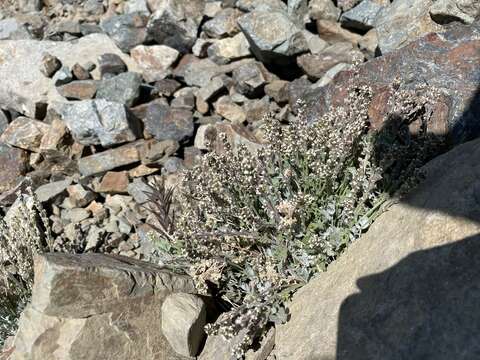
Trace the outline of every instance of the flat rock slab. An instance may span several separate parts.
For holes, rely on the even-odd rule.
[[[394,360],[407,359],[466,360],[479,358],[480,350],[477,334],[480,330],[480,265],[478,261],[480,254],[480,139],[456,147],[448,153],[435,159],[426,166],[426,179],[414,192],[380,216],[365,235],[350,246],[339,259],[296,294],[290,306],[291,320],[277,329],[275,352],[278,360],[302,359],[371,360]]]
[[[108,53],[116,54],[121,57],[131,71],[138,71],[137,65],[128,56],[121,51],[109,37],[103,34],[91,34],[80,39],[68,42],[63,42],[28,40],[4,41],[0,43],[0,94],[0,108],[15,110],[27,116],[35,118],[44,110],[45,106],[53,100],[64,100],[55,87],[53,79],[47,78],[40,70],[43,56],[48,53],[57,57],[63,65],[72,68],[79,60],[83,63],[92,62],[98,65],[97,59],[101,55]],[[92,74],[95,80],[100,78],[98,70],[94,70]]]
[[[367,85],[373,89],[374,95],[369,111],[373,125],[378,128],[382,127],[384,116],[388,111],[391,94],[390,86],[396,78],[400,79],[410,88],[419,85],[428,85],[443,90],[448,95],[443,99],[438,99],[437,110],[434,114],[432,126],[439,133],[448,133],[450,140],[457,144],[480,135],[480,99],[478,95],[480,78],[480,20],[471,25],[452,24],[449,30],[443,33],[431,33],[407,46],[383,56],[367,62],[351,70],[340,72],[331,84],[312,92],[305,96],[309,116],[314,122],[332,106],[343,104],[349,87],[356,84]]]
[[[11,360],[49,359],[54,360],[94,360],[98,359],[127,360],[163,359],[174,360],[187,359],[174,352],[161,332],[161,308],[164,300],[170,293],[195,293],[194,284],[189,277],[175,274],[157,266],[129,258],[99,254],[70,255],[66,254],[48,254],[39,256],[35,260],[35,281],[31,303],[23,313],[20,322],[20,329],[14,344],[15,350]]]

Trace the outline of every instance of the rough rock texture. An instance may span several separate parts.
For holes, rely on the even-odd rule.
[[[12,122],[11,122],[0,137],[0,140],[7,144],[27,150],[34,151],[38,151],[42,138],[48,131],[50,127],[49,125],[42,122],[25,117],[18,117]]]
[[[417,38],[430,32],[441,31],[441,26],[435,23],[430,16],[429,11],[430,6],[433,4],[433,0],[396,0],[390,6],[386,7],[379,12],[375,24],[378,32],[380,49],[383,54],[387,53],[406,45]]]
[[[472,23],[476,17],[480,14],[480,2],[477,0],[436,0],[430,8],[430,14],[433,20],[441,24],[448,23],[454,21],[460,21],[467,24]]]
[[[148,82],[156,81],[164,78],[169,74],[171,65],[176,61],[179,55],[178,51],[165,45],[155,45],[149,46],[139,45],[131,50],[131,55],[133,59],[138,65],[143,72],[144,79]]]
[[[238,23],[250,44],[252,53],[261,61],[268,63],[274,61],[277,63],[287,62],[291,61],[291,57],[307,50],[308,46],[302,31],[286,13],[282,11],[263,11],[257,10],[242,16],[238,19]]]
[[[480,345],[473,334],[479,332],[480,314],[477,310],[480,305],[478,282],[480,267],[477,260],[480,255],[480,167],[480,141],[476,140],[460,146],[426,165],[426,179],[412,194],[380,216],[364,236],[348,248],[344,254],[324,272],[296,294],[290,307],[291,317],[289,322],[276,329],[276,359],[396,360],[405,358],[416,359],[475,359],[480,352]]]
[[[140,87],[142,83],[142,77],[140,74],[131,72],[126,72],[104,80],[99,83],[96,98],[104,99],[109,101],[121,103],[129,107],[133,105],[140,95]]]
[[[310,114],[312,121],[327,110],[329,106],[342,103],[348,88],[353,84],[367,84],[374,89],[374,97],[369,113],[374,122],[374,126],[381,127],[384,115],[387,111],[388,101],[390,97],[389,86],[397,76],[410,86],[425,84],[425,82],[447,92],[447,96],[439,101],[434,118],[433,128],[440,133],[448,133],[451,140],[457,143],[480,135],[480,120],[479,116],[480,102],[478,91],[480,72],[478,65],[480,61],[480,21],[470,25],[455,24],[446,32],[438,34],[430,34],[403,48],[361,65],[355,70],[343,71],[335,78],[335,82],[323,88],[314,91],[306,96],[306,102],[311,104],[310,109]]]
[[[15,337],[13,360],[49,359],[54,360],[92,360],[100,358],[121,360],[168,359],[176,360],[185,358],[176,354],[171,348],[160,330],[162,318],[161,307],[168,294],[180,292],[195,293],[194,286],[190,278],[175,274],[151,264],[123,257],[116,257],[99,254],[69,255],[65,254],[47,254],[35,258],[35,283],[33,291],[32,302],[21,317],[19,334]]]
[[[11,189],[12,189],[25,173],[27,169],[28,157],[27,152],[21,149],[15,148],[3,143],[0,143],[0,162],[2,165],[0,168],[0,190],[2,193]]]
[[[85,62],[92,62],[98,65],[97,59],[101,54],[112,53],[119,55],[133,72],[138,68],[133,61],[119,50],[112,40],[103,34],[92,34],[75,41],[67,42],[39,41],[33,40],[3,41],[0,45],[0,91],[0,107],[15,110],[27,116],[35,117],[44,111],[45,104],[50,101],[63,99],[57,91],[52,80],[44,76],[39,67],[45,52],[49,53],[59,58],[63,65],[71,67],[81,59]],[[94,69],[93,74],[94,78],[99,79],[99,71]]]
[[[147,22],[147,17],[142,14],[136,13],[130,13],[125,15],[113,16],[101,22],[101,27],[115,42],[122,51],[127,52],[137,45],[141,44],[147,40],[147,32],[146,28]]]
[[[198,296],[190,294],[180,293],[175,293],[168,296],[165,300],[162,306],[162,332],[174,350],[181,355],[186,356],[196,356],[205,336],[204,329],[206,322],[206,306],[203,300]]]
[[[123,104],[102,99],[87,100],[76,102],[57,104],[56,109],[71,132],[76,141],[85,145],[89,145],[100,144],[105,147],[129,141],[135,140],[140,132],[138,121]]]

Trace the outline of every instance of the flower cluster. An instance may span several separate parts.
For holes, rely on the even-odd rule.
[[[23,307],[28,301],[33,283],[33,260],[35,253],[53,250],[53,240],[46,212],[30,188],[27,188],[27,194],[18,194],[18,198],[5,217],[0,220],[0,337],[0,347],[5,339],[15,331],[17,319]]]
[[[389,176],[399,171],[403,175],[402,168],[392,169],[392,162],[385,157],[394,156],[393,150],[385,151],[378,135],[369,130],[368,108],[373,94],[368,86],[360,86],[350,90],[344,106],[335,108],[314,122],[310,121],[301,106],[297,116],[285,124],[271,116],[263,120],[263,146],[252,150],[242,145],[232,148],[224,136],[221,149],[206,154],[198,166],[185,172],[175,196],[179,208],[175,217],[171,211],[157,211],[163,207],[170,209],[170,201],[159,202],[160,194],[167,193],[163,185],[151,191],[160,224],[169,225],[160,229],[156,238],[160,263],[169,265],[176,264],[194,278],[200,290],[214,294],[226,304],[229,310],[214,324],[207,327],[209,334],[220,334],[229,339],[235,336],[241,336],[235,342],[233,358],[240,358],[269,322],[285,322],[287,315],[285,304],[294,291],[310,280],[313,275],[323,270],[353,241],[359,238],[378,214],[387,195],[382,188],[388,185],[383,176],[386,172]],[[392,108],[392,113],[401,111],[406,124],[420,117],[427,121],[428,114],[424,111],[429,102],[427,94],[413,101],[410,93],[399,92],[395,99],[400,105]],[[401,165],[408,175],[422,163],[416,162]],[[413,150],[407,146],[401,151]]]

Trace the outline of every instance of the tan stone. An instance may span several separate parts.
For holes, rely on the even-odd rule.
[[[115,172],[109,172],[104,175],[100,184],[96,189],[96,192],[113,194],[118,193],[127,193],[127,187],[129,183],[129,179],[127,171]]]

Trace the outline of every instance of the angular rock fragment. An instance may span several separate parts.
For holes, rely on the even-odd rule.
[[[96,194],[94,192],[87,189],[81,184],[76,184],[68,187],[67,189],[69,196],[70,201],[72,202],[73,206],[78,207],[83,207],[87,205],[91,202],[96,198]]]
[[[128,13],[121,15],[113,16],[102,21],[100,25],[103,31],[109,35],[120,49],[125,52],[129,52],[134,47],[143,43],[147,40],[147,32],[146,27],[148,19],[144,14],[138,13]]]
[[[169,108],[168,106],[156,103],[153,103],[148,106],[145,119],[144,118],[145,130],[152,135],[159,141],[172,139],[180,142],[189,138],[192,136],[194,131],[193,118],[191,111],[182,109]]]
[[[446,24],[455,21],[460,21],[466,24],[471,24],[480,13],[480,2],[476,0],[437,0],[432,5],[429,11],[431,16],[434,21],[440,24]]]
[[[0,194],[14,188],[17,183],[21,180],[23,175],[26,173],[28,165],[28,156],[27,152],[21,149],[12,147],[4,143],[0,143],[0,164],[3,164],[0,168]]]
[[[197,91],[196,96],[201,98],[203,101],[207,101],[211,98],[217,95],[225,86],[223,81],[221,77],[217,76],[212,79],[207,85],[201,88]]]
[[[244,15],[238,19],[238,23],[250,44],[252,53],[261,61],[267,63],[273,62],[278,63],[289,63],[292,57],[307,50],[308,45],[300,27],[295,24],[284,11],[263,11],[257,10]]]
[[[38,151],[43,136],[49,131],[50,125],[42,122],[25,117],[18,117],[10,123],[1,136],[0,140],[7,144],[27,150],[34,151]]]
[[[220,38],[235,35],[239,30],[237,23],[237,18],[244,14],[237,9],[231,8],[226,8],[222,10],[212,19],[203,24],[202,29],[209,37],[214,38]]]
[[[140,95],[140,87],[142,83],[142,77],[140,74],[131,72],[125,72],[99,82],[96,94],[96,98],[124,104],[128,107],[132,107]]]
[[[35,190],[35,194],[40,202],[45,202],[49,201],[53,199],[59,195],[65,192],[67,188],[71,183],[73,179],[64,179],[66,180],[57,181],[46,184],[39,187]]]
[[[142,155],[142,164],[149,165],[159,164],[163,164],[169,157],[176,153],[180,146],[178,142],[173,140],[164,140],[162,141],[152,141],[147,143],[145,147],[144,153]]]
[[[140,162],[141,158],[141,152],[145,144],[144,140],[128,144],[112,149],[81,158],[78,161],[78,167],[82,176],[89,176],[102,173],[123,166]]]
[[[311,0],[309,3],[309,15],[311,19],[316,20],[327,20],[336,22],[340,16],[341,10],[335,6],[332,0]]]
[[[187,7],[189,4],[183,1],[173,0],[162,0],[156,10],[152,15],[148,23],[148,31],[150,35],[157,43],[169,46],[177,50],[182,53],[187,53],[193,46],[197,37],[199,23],[198,19],[189,14]],[[199,0],[192,0],[191,3],[203,3]]]
[[[49,54],[45,54],[43,58],[42,59],[40,71],[47,77],[51,78],[61,67],[62,65],[59,59]]]
[[[287,5],[280,0],[237,0],[236,6],[241,10],[246,12],[250,12],[256,9],[264,10],[265,11],[272,10],[276,10],[287,11]]]
[[[179,55],[178,51],[166,45],[153,45],[147,46],[139,45],[131,50],[131,58],[137,63],[143,74],[144,79],[148,82],[153,82],[165,78],[170,72],[170,68],[176,61]]]
[[[359,35],[341,27],[342,26],[338,23],[327,20],[317,20],[316,24],[318,33],[321,38],[331,44],[341,42],[350,42],[355,45],[360,41],[362,35]]]
[[[123,60],[119,55],[112,53],[105,53],[98,58],[99,70],[102,77],[107,74],[112,74],[116,75],[127,71],[127,66]]]
[[[32,39],[33,37],[28,30],[27,27],[15,18],[7,18],[0,21],[0,40],[13,40],[28,39]]]
[[[76,102],[56,104],[56,109],[71,132],[75,140],[84,145],[100,145],[107,147],[112,145],[135,140],[139,136],[140,130],[140,125],[138,121],[128,109],[122,104],[101,99],[94,100],[85,100]]]
[[[442,30],[441,26],[435,23],[430,16],[429,10],[434,0],[396,0],[390,5],[382,9],[378,14],[376,19],[375,26],[379,39],[379,47],[383,55],[384,54],[404,46],[424,35],[430,32],[438,32]]]
[[[226,119],[236,124],[240,124],[246,121],[246,113],[242,107],[238,105],[228,96],[222,96],[214,103],[216,113],[220,115]]]
[[[73,75],[70,69],[66,66],[62,66],[58,71],[56,71],[52,78],[54,85],[57,86],[63,85],[68,83],[73,80]]]
[[[47,53],[58,58],[64,66],[72,67],[81,59],[82,63],[92,62],[96,64],[100,55],[107,53],[114,53],[120,56],[132,71],[136,71],[137,66],[130,58],[121,52],[111,39],[104,34],[92,34],[71,42],[38,41],[34,40],[6,41],[0,42],[0,56],[3,60],[0,64],[0,108],[14,110],[20,113],[33,118],[41,118],[46,105],[56,100],[60,101],[65,99],[57,91],[51,79],[47,78],[40,70],[40,66],[43,56]],[[98,67],[91,73],[94,79],[100,79]]]
[[[340,20],[343,26],[352,29],[363,31],[369,30],[374,27],[378,13],[384,7],[377,2],[373,0],[363,0],[361,3],[350,10],[342,14]]]
[[[233,77],[235,84],[235,88],[239,93],[251,98],[259,96],[263,93],[263,88],[266,83],[272,81],[274,77],[273,75],[269,73],[262,63],[257,62],[243,65],[237,68],[233,72]]]
[[[57,87],[58,92],[67,99],[72,100],[86,100],[91,99],[96,95],[98,85],[98,81],[94,80],[80,80],[78,81],[73,81],[67,84]]]
[[[208,47],[207,52],[209,57],[214,61],[219,64],[225,64],[232,61],[237,60],[241,58],[246,57],[251,55],[250,49],[250,45],[247,39],[243,33],[239,33],[234,36],[216,40]]]
[[[275,80],[265,86],[265,93],[269,96],[274,99],[274,101],[280,104],[286,103],[288,100],[288,86],[289,82],[288,81],[280,80]]]
[[[103,177],[101,182],[97,188],[95,189],[97,192],[110,194],[125,193],[127,192],[127,188],[129,184],[129,179],[127,171],[113,172],[108,171]]]
[[[183,73],[183,77],[186,84],[190,86],[196,86],[201,87],[206,86],[213,77],[221,73],[221,69],[219,66],[209,59],[203,59],[199,60],[195,58],[190,61],[184,65]]]
[[[144,204],[148,202],[149,198],[148,193],[152,191],[151,187],[145,183],[143,179],[140,178],[136,178],[128,185],[127,190],[129,195],[132,196],[137,204]]]
[[[170,344],[175,351],[181,355],[186,356],[195,356],[199,353],[200,346],[203,341],[205,335],[203,329],[206,323],[206,306],[203,300],[198,296],[190,294],[176,293],[168,296],[165,300],[162,306],[162,331]]]
[[[96,254],[70,255],[64,254],[47,254],[35,258],[35,281],[31,306],[26,309],[20,320],[20,329],[14,344],[15,349],[12,359],[52,359],[52,353],[61,354],[59,358],[77,360],[96,360],[100,354],[108,354],[116,360],[151,359],[160,358],[172,360],[187,360],[183,356],[176,354],[161,331],[161,307],[166,297],[172,293],[195,293],[193,281],[187,276],[179,275],[154,265],[125,257]],[[108,338],[98,334],[109,334]]]

